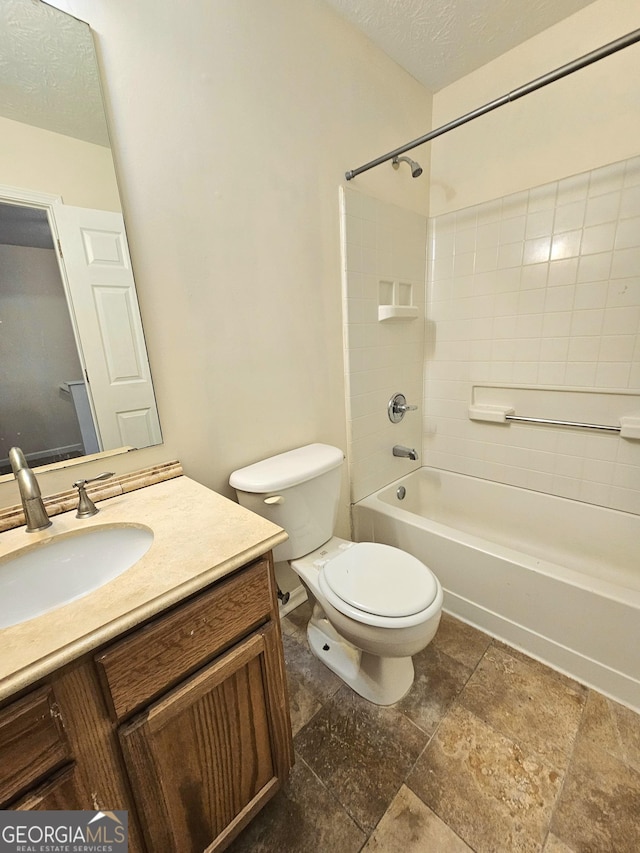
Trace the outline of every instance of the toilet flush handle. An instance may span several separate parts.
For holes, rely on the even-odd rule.
[[[263,500],[266,505],[273,505],[282,504],[284,501],[284,497],[280,495],[275,495],[267,497]]]

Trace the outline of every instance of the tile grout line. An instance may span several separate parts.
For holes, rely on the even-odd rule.
[[[547,843],[549,836],[552,831],[552,826],[555,814],[563,793],[565,785],[573,759],[576,747],[584,721],[588,699],[591,692],[591,688],[586,688],[587,692],[584,704],[582,708],[578,725],[575,732],[571,749],[568,758],[565,770],[562,777],[562,781],[553,805],[550,816],[549,823],[543,844],[543,850]],[[563,844],[569,847],[569,843],[557,836]]]
[[[447,828],[452,832],[474,853],[476,853],[476,848],[467,841],[454,829],[449,824],[441,814],[439,814],[433,806],[425,803],[421,796],[408,785],[407,780],[415,768],[418,762],[435,737],[441,726],[449,715],[452,710],[459,702],[459,698],[467,685],[479,667],[487,652],[494,645],[494,638],[491,639],[489,643],[473,668],[471,668],[469,675],[458,693],[448,706],[446,711],[442,716],[428,740],[425,746],[418,756],[410,769],[407,773],[403,782],[407,787],[423,804],[426,808],[430,809]],[[458,660],[441,650],[441,654],[445,654],[453,660]]]

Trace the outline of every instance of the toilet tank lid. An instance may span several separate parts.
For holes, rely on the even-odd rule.
[[[287,488],[307,481],[340,466],[344,459],[343,451],[327,444],[315,443],[273,456],[235,471],[231,474],[229,482],[232,487],[240,491],[256,493],[267,493]]]

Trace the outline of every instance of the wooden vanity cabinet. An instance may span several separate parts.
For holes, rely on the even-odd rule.
[[[259,560],[98,654],[95,659],[117,723],[119,742],[149,851],[184,853],[223,850],[287,778],[293,759],[289,710],[273,571],[270,557]]]
[[[120,729],[120,741],[150,850],[183,851],[221,850],[273,794],[289,771],[284,731],[277,723],[280,698],[271,687],[278,664],[275,626],[271,624],[251,635],[218,660],[207,666]]]
[[[147,849],[148,853],[185,853],[223,850],[286,779],[294,760],[276,591],[270,554],[230,575],[82,661],[64,677],[91,683],[100,695],[92,697],[101,714],[86,710],[87,719],[94,722],[100,717],[100,736],[85,731],[85,740],[93,741],[92,750],[84,748],[84,757],[102,752],[113,784],[111,802],[94,803],[89,776],[102,774],[102,766],[93,766],[88,773],[74,744],[83,737],[67,738],[60,721],[73,695],[54,675],[47,686],[0,711],[0,760],[5,758],[5,741],[2,737],[2,713],[12,720],[21,701],[34,719],[55,692],[62,716],[50,715],[31,753],[42,756],[36,777],[23,779],[25,761],[15,764],[20,783],[10,782],[13,797],[19,790],[23,795],[8,808],[104,808],[129,810],[130,851]],[[22,728],[12,723],[13,743],[30,741],[28,719],[22,716]]]
[[[141,853],[144,848],[114,726],[108,714],[107,708],[91,657],[85,657],[59,670],[18,698],[9,701],[0,711],[0,808],[15,810],[64,810],[123,809],[129,811],[129,850],[133,853]]]

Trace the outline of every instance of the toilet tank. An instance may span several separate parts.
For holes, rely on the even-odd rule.
[[[302,447],[274,456],[233,472],[229,481],[236,491],[240,504],[280,526],[288,533],[289,539],[274,549],[274,561],[296,559],[318,548],[333,536],[337,517],[341,480],[341,469],[344,457],[342,451],[332,446],[317,443]]]

